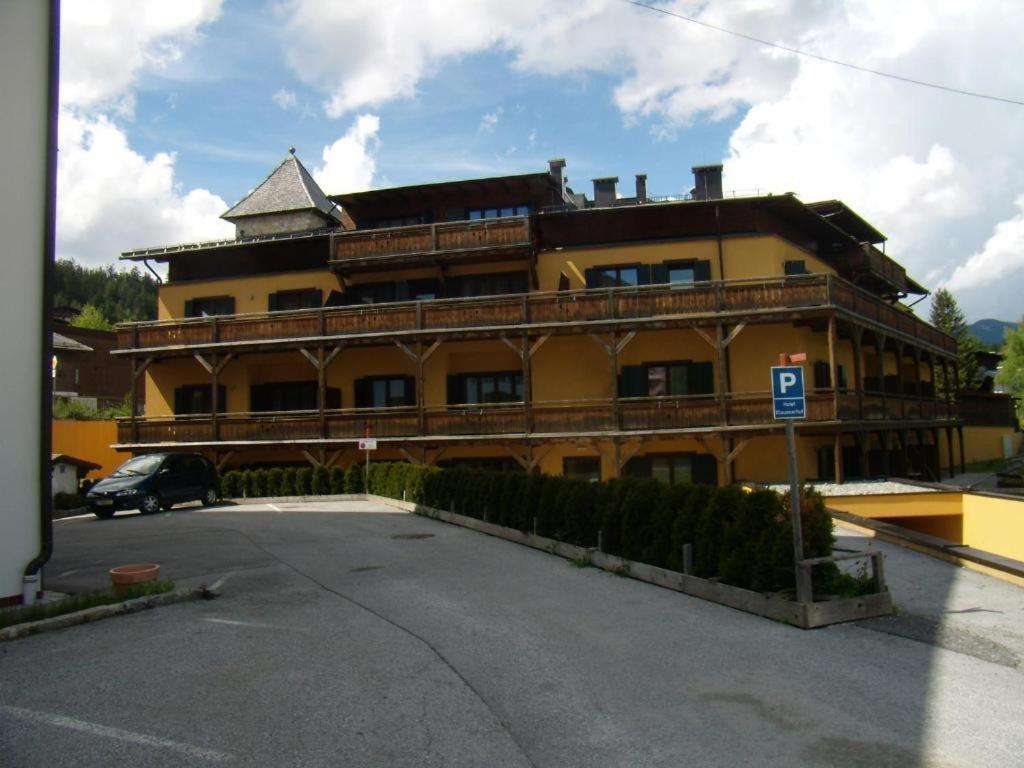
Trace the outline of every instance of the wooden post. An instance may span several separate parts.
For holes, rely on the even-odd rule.
[[[956,429],[957,429],[960,454],[960,461],[961,473],[966,473],[966,465],[964,443],[963,429],[962,425],[957,425]]]
[[[212,359],[213,363],[210,373],[211,377],[211,411],[212,439],[219,442],[219,426],[218,413],[219,409],[218,382],[220,368],[218,357],[214,356]]]
[[[319,432],[321,439],[327,439],[326,398],[326,382],[325,349],[322,343],[318,346],[317,355],[318,395]],[[324,316],[321,311],[321,318]]]
[[[838,373],[836,355],[837,332],[835,314],[829,316],[828,325],[828,345],[830,384],[833,391],[833,419],[839,419],[839,390]],[[837,482],[841,482],[838,478],[837,474]]]
[[[878,377],[878,385],[881,398],[881,403],[882,417],[888,420],[887,400],[885,382],[885,359],[884,361],[886,336],[875,332],[875,347],[877,359]]]
[[[854,352],[854,376],[855,390],[857,398],[857,408],[858,418],[863,419],[863,406],[864,386],[862,366],[862,339],[863,329],[859,326],[854,325],[852,337]]]
[[[887,479],[891,474],[890,456],[889,454],[891,442],[891,434],[889,430],[883,430],[879,433],[879,437],[882,448],[882,455],[883,472]]]
[[[842,450],[842,432],[836,431],[834,438],[834,468],[835,482],[838,484],[843,484],[845,480]]]
[[[612,396],[613,421],[615,430],[620,432],[622,422],[620,405],[619,401],[618,378],[618,336],[617,331],[612,331],[609,352],[611,378]],[[614,295],[609,291],[609,297],[610,301],[614,301]]]
[[[950,478],[951,478],[956,474],[955,469],[953,438],[953,428],[948,426],[945,429],[947,441],[948,463]]]
[[[521,340],[521,358],[523,385],[524,419],[524,432],[528,435],[533,432],[532,395],[532,365],[531,361],[532,355],[528,333],[524,331]]]
[[[424,355],[423,342],[418,340],[416,350],[416,376],[415,380],[416,396],[417,420],[417,434],[422,437],[425,432],[425,418],[424,375]],[[417,310],[419,311],[421,303],[417,301]]]
[[[716,367],[719,410],[719,421],[722,426],[727,425],[728,415],[727,398],[726,365],[725,357],[726,352],[723,323],[719,320],[716,324],[715,346],[717,355]]]
[[[905,399],[905,385],[903,373],[903,365],[905,348],[902,342],[896,340],[895,344],[896,360],[896,373],[899,408],[899,412],[901,419],[906,416]]]

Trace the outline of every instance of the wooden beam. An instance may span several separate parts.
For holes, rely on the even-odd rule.
[[[618,457],[617,455],[618,469],[621,470],[626,464],[631,459],[638,453],[642,446],[642,442],[638,441],[632,441],[622,444],[617,441],[615,444],[619,446]]]
[[[830,315],[828,322],[828,330],[827,334],[829,362],[830,384],[833,391],[833,417],[839,419],[839,387],[836,354],[836,344],[837,332],[835,315]]]
[[[344,453],[344,449],[340,449],[333,452],[330,456],[326,461],[324,465],[329,468],[335,466],[338,461]]]
[[[410,464],[417,464],[422,463],[416,459],[407,449],[403,447],[399,447],[399,451],[406,459]]]
[[[499,336],[500,340],[516,354],[521,360],[525,358],[525,349],[518,344],[513,343],[505,334]]]
[[[714,349],[717,349],[717,343],[704,329],[699,326],[693,326],[692,330],[696,332],[706,343]]]
[[[436,340],[422,353],[421,358],[423,362],[426,362],[433,353],[440,347],[444,340],[439,339]]]
[[[301,346],[298,350],[313,366],[313,367],[319,371],[321,368],[321,363],[317,356],[313,355],[309,350]]]
[[[529,351],[529,355],[532,359],[532,357],[549,338],[553,334],[549,333],[542,336],[536,340],[532,346]]]
[[[529,462],[530,465],[529,470],[532,472],[540,462],[553,448],[553,444],[548,444],[540,446],[539,450],[533,450],[531,445],[531,454]]]
[[[415,362],[419,362],[420,356],[418,355],[404,343],[397,339],[393,339],[393,341],[409,358]]]
[[[200,365],[205,369],[208,374],[212,374],[214,366],[211,362],[207,361],[205,357],[199,353],[195,353],[193,356]]]
[[[507,453],[528,472],[532,469],[529,460],[516,451],[508,444],[505,443],[501,445]]]
[[[301,449],[300,452],[307,461],[315,468],[323,465],[317,458],[308,451],[304,449]]]
[[[599,336],[596,334],[592,333],[588,335],[608,354],[611,355],[611,346],[607,343]]]
[[[747,445],[750,441],[749,438],[740,438],[733,448],[725,457],[725,463],[731,465],[734,461]]]
[[[235,450],[230,450],[222,454],[220,454],[215,463],[218,473],[222,472],[228,461],[232,458],[235,453]]]
[[[737,324],[723,341],[722,344],[723,347],[728,347],[731,343],[747,325],[746,321],[742,321]]]
[[[621,353],[630,342],[634,339],[636,335],[636,331],[630,331],[618,342],[615,348],[616,354]]]
[[[133,357],[132,359],[133,363],[133,367],[132,378],[133,384],[137,381],[138,377],[143,374],[152,362],[153,362],[154,358],[148,357],[142,360],[141,364],[137,363],[137,359]]]

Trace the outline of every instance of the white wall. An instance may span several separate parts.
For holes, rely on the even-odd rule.
[[[76,493],[78,489],[77,467],[63,463],[59,463],[53,466],[52,474],[51,493],[53,495],[60,493]]]
[[[0,285],[0,417],[0,529],[0,600],[21,594],[24,568],[40,551],[40,474],[42,470],[40,423],[41,394],[47,383],[41,381],[43,293],[44,235],[47,185],[47,148],[50,3],[39,0],[1,0],[0,5],[0,175],[0,262],[4,270]]]

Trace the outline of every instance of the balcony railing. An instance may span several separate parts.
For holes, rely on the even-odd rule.
[[[356,338],[382,334],[430,332],[432,338],[473,328],[488,334],[492,329],[515,328],[557,333],[581,333],[605,322],[641,326],[646,323],[680,323],[692,318],[734,316],[818,309],[839,309],[953,355],[956,350],[955,340],[928,324],[833,275],[809,275],[795,277],[707,282],[690,285],[662,285],[505,295],[479,298],[446,299],[137,323],[118,327],[118,350],[146,353],[218,344],[227,346],[253,344],[263,347],[276,343],[313,343],[322,338]]]
[[[776,424],[769,393],[731,394],[721,400],[714,396],[634,398],[547,402],[448,406],[424,407],[422,431],[416,407],[327,410],[322,425],[318,411],[219,414],[215,421],[210,414],[118,420],[118,440],[120,444],[199,443],[354,441],[364,436],[367,429],[377,438],[500,436],[517,437],[555,435],[572,437],[616,433],[656,433],[722,427],[755,427]],[[808,394],[806,423],[859,418],[857,395],[843,394],[836,399],[831,392]],[[865,419],[901,419],[907,402],[913,400],[921,419],[952,418],[954,409],[945,402],[907,397],[885,398],[885,408],[871,409],[865,396]]]
[[[331,263],[341,267],[355,263],[371,262],[418,255],[463,254],[470,252],[499,252],[504,250],[527,249],[531,246],[529,217],[517,216],[506,218],[438,223],[374,230],[362,230],[335,233],[333,241],[334,247]]]

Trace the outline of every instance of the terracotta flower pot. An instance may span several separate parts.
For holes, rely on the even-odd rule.
[[[109,573],[115,592],[122,594],[131,585],[155,580],[159,577],[160,566],[156,564],[131,564],[110,569]]]

